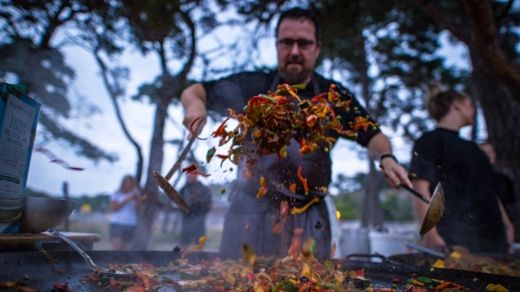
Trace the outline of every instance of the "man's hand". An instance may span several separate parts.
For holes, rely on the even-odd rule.
[[[391,157],[385,157],[380,162],[380,167],[382,170],[385,179],[390,186],[394,187],[398,187],[401,185],[405,185],[409,187],[413,187],[408,177],[407,171],[395,160]]]
[[[379,133],[374,136],[370,140],[367,147],[369,152],[370,157],[375,160],[379,160],[380,166],[382,170],[385,179],[390,186],[394,187],[398,187],[401,185],[405,185],[409,187],[413,187],[408,177],[407,171],[398,163],[396,159],[392,154],[392,148],[390,142],[386,136],[381,133]]]
[[[184,126],[190,131],[189,138],[193,136],[198,136],[201,132],[206,123],[207,118],[206,101],[206,93],[202,85],[198,84],[194,84],[183,91],[181,95],[181,102],[184,108],[185,114],[183,121]]]

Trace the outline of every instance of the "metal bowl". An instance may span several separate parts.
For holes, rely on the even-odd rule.
[[[71,201],[63,199],[38,197],[32,197],[26,197],[20,225],[20,233],[40,233],[47,230],[49,228],[54,227],[62,223],[69,216],[73,209],[73,205]]]

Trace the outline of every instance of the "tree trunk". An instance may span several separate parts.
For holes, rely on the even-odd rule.
[[[156,109],[154,119],[154,124],[149,157],[150,157],[147,172],[147,178],[144,189],[144,193],[146,197],[141,207],[139,214],[139,219],[137,231],[134,240],[132,248],[136,250],[146,250],[152,233],[152,229],[158,204],[158,185],[152,173],[155,169],[158,173],[162,171],[163,149],[164,140],[163,138],[165,121],[166,119],[168,106],[170,99],[159,99]]]
[[[380,201],[379,196],[381,189],[381,179],[380,175],[376,169],[374,165],[374,161],[369,158],[369,172],[366,179],[365,184],[365,191],[362,204],[361,225],[363,227],[378,228],[382,227],[383,221],[383,215]]]
[[[476,88],[475,93],[482,107],[486,122],[489,142],[493,145],[497,154],[497,159],[496,166],[498,170],[511,178],[514,183],[515,196],[517,205],[517,219],[520,207],[520,115],[520,103],[516,100],[520,93],[515,90],[516,87],[509,86],[494,74],[488,72],[479,61],[479,59],[472,56],[472,64],[473,68],[472,77],[472,82]],[[518,220],[515,224],[518,239],[520,226]]]
[[[380,228],[383,224],[383,215],[379,195],[381,188],[380,177],[372,159],[368,158],[369,170],[365,183],[365,191],[362,206],[361,223],[362,227]],[[354,41],[358,49],[359,58],[356,66],[359,76],[362,89],[362,96],[365,102],[365,107],[369,113],[376,119],[378,114],[370,107],[370,102],[372,99],[372,83],[368,73],[369,67],[367,59],[366,44],[363,34],[362,28],[355,29]]]

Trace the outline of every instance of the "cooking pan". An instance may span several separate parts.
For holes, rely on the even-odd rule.
[[[54,285],[66,283],[71,291],[103,291],[102,289],[82,282],[79,280],[90,273],[80,256],[74,252],[62,251],[44,254],[40,252],[22,252],[0,253],[0,281],[11,281],[24,280],[28,287],[38,288],[42,291],[51,291]],[[409,265],[389,262],[374,263],[346,259],[338,260],[342,268],[346,270],[364,269],[366,277],[370,279],[374,287],[390,287],[392,282],[399,278],[398,286],[402,288],[409,277],[422,276],[452,281],[461,284],[474,291],[484,291],[488,283],[499,283],[512,291],[520,291],[520,279],[511,277],[454,270],[444,270],[440,269],[432,271]],[[179,253],[160,251],[131,252],[99,251],[90,251],[90,255],[98,264],[106,266],[111,263],[149,263],[159,266],[163,266],[179,257]],[[189,255],[192,260],[211,259],[219,258],[219,253],[196,252]],[[174,288],[165,288],[160,291],[174,291]],[[167,275],[171,278],[176,275]]]
[[[430,269],[438,258],[424,253],[408,253],[406,254],[397,254],[389,256],[388,260],[402,264],[409,265],[425,269]],[[486,254],[474,254],[477,256],[482,256],[490,258],[495,260],[498,262],[506,264],[513,264],[515,267],[520,268],[520,255],[516,254],[497,254],[490,253]]]

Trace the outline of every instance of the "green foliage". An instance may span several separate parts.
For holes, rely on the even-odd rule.
[[[412,200],[408,194],[404,193],[400,193],[393,189],[386,189],[382,194],[382,205],[384,220],[387,221],[394,221],[407,222],[414,221],[414,216],[412,204]]]
[[[382,190],[380,195],[381,201],[381,207],[383,212],[384,220],[387,222],[391,221],[406,222],[414,221],[414,214],[410,196],[406,193],[401,192],[394,189],[387,188]],[[360,220],[361,216],[362,199],[365,193],[361,190],[353,192],[343,192],[338,195],[333,197],[337,210],[341,212],[341,220]]]
[[[78,208],[84,204],[86,203],[90,205],[92,209],[93,212],[99,212],[104,213],[109,212],[110,208],[110,195],[108,194],[99,194],[95,196],[87,196],[85,195],[81,197],[77,198],[74,199],[77,207]]]
[[[338,195],[333,197],[333,199],[337,209],[341,214],[341,220],[359,220],[360,218],[361,204],[362,192],[358,191],[359,192],[350,192],[342,193]]]

